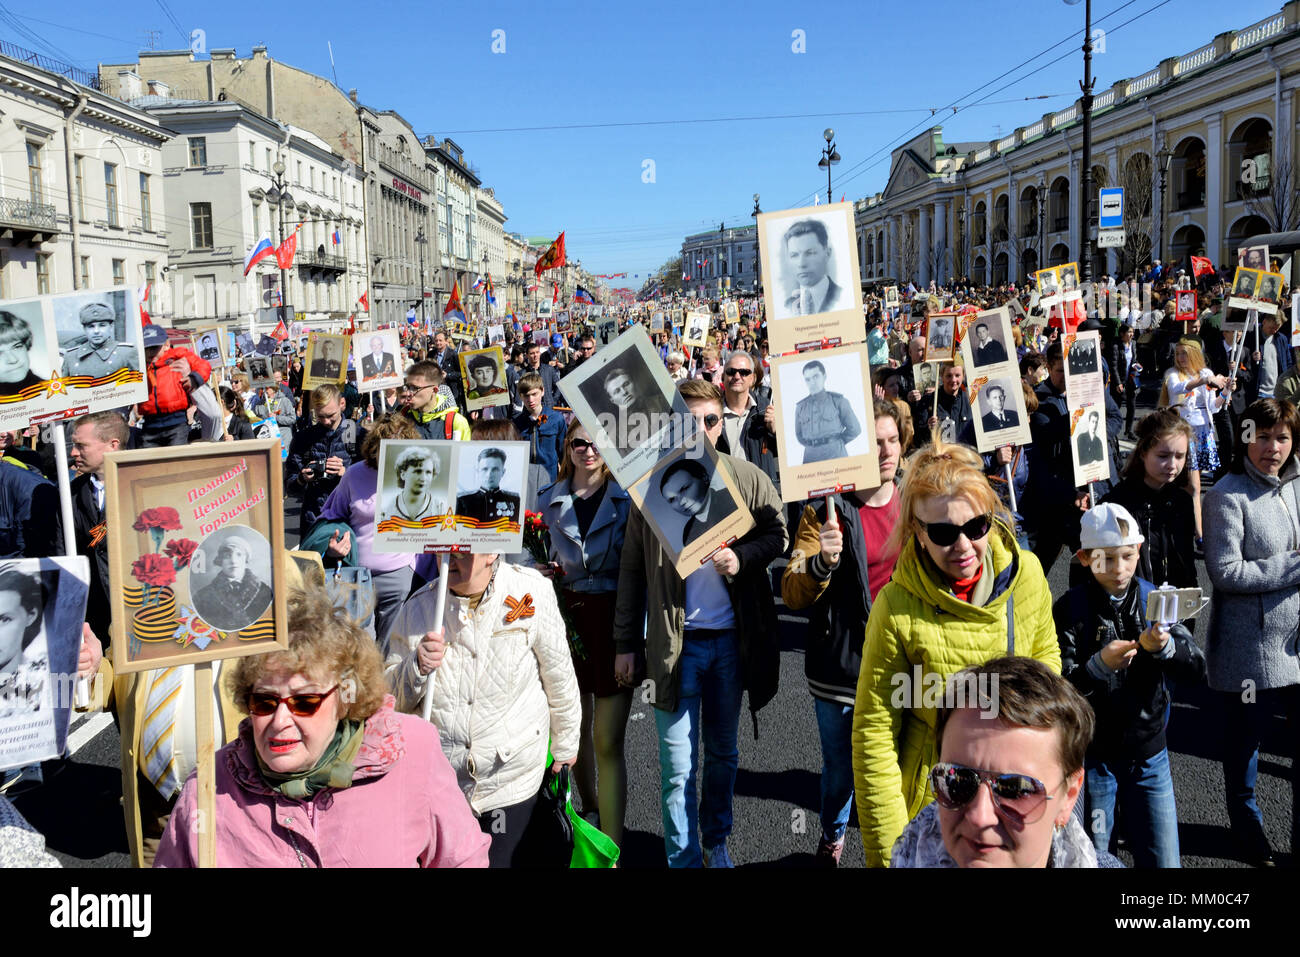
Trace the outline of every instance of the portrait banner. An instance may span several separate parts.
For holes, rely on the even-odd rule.
[[[56,294],[0,302],[0,431],[11,431],[38,424],[131,405],[148,399],[140,314],[134,290],[121,286],[101,290]]]
[[[511,402],[506,378],[504,353],[500,346],[492,346],[485,349],[459,352],[458,356],[465,393],[467,412],[493,406],[509,406]]]
[[[214,370],[226,364],[225,355],[223,351],[223,344],[225,340],[224,330],[219,326],[200,328],[195,332],[195,342],[194,351],[212,366]]]
[[[1226,305],[1231,309],[1249,310],[1253,309],[1262,314],[1275,315],[1277,311],[1277,302],[1280,297],[1283,281],[1281,274],[1267,272],[1262,270],[1238,267],[1235,272],[1232,288]]]
[[[242,360],[242,369],[249,379],[251,388],[258,389],[276,386],[271,358],[253,354],[255,355],[245,355]]]
[[[305,360],[302,387],[303,391],[310,391],[327,384],[342,386],[346,375],[346,359],[350,346],[350,336],[312,332],[309,337]]]
[[[110,453],[105,460],[106,514],[112,609],[112,659],[116,674],[230,658],[287,648],[283,483],[278,441],[252,440]]]
[[[523,504],[528,498],[529,443],[517,441],[384,440],[380,446],[378,503],[376,509],[375,551],[383,553],[465,552],[513,554],[523,550]]]
[[[626,489],[652,469],[656,462],[690,439],[698,428],[644,328],[638,325],[628,329],[560,381],[559,386],[578,419],[585,426],[617,481]]]
[[[827,345],[836,346],[864,342],[866,334],[862,316],[862,298],[852,204],[845,202],[760,214],[757,219],[770,347],[774,355]]]
[[[956,340],[957,314],[953,312],[937,312],[928,314],[925,324],[925,341],[924,358],[927,363],[954,361],[956,353]]]
[[[711,325],[712,314],[704,310],[692,310],[686,315],[685,326],[681,340],[683,346],[692,347],[702,347],[708,344],[708,336]]]
[[[962,317],[963,330],[961,348],[978,451],[985,453],[1007,445],[1023,446],[1031,442],[1030,425],[1012,338],[1010,310],[1004,307]]]
[[[774,415],[782,497],[785,502],[796,502],[837,492],[876,488],[879,484],[879,460],[874,430],[873,387],[866,344],[852,345],[771,358]]]
[[[1095,330],[1081,333],[1071,333],[1064,336],[1063,345],[1067,407],[1071,409],[1100,405],[1104,408],[1104,381],[1101,354],[1100,332]]]
[[[64,752],[75,695],[78,662],[89,587],[89,560],[83,556],[44,558],[23,558],[0,561],[0,771],[35,764],[60,757]]]
[[[1197,319],[1197,292],[1193,290],[1181,290],[1176,293],[1176,312],[1175,317],[1176,321],[1188,322]]]
[[[356,385],[358,392],[365,393],[401,387],[404,381],[404,367],[399,333],[397,329],[387,328],[364,334],[358,334],[351,337],[353,369],[356,373]]]
[[[1070,442],[1075,486],[1080,487],[1094,481],[1108,480],[1110,476],[1104,402],[1070,409]]]
[[[739,305],[733,301],[729,301],[724,304],[723,309],[724,320],[728,325],[740,323],[740,312]]]

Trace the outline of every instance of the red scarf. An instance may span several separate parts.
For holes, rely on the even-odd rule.
[[[971,595],[982,574],[982,564],[973,576],[967,579],[962,579],[954,581],[952,585],[953,594],[961,601],[969,603]]]

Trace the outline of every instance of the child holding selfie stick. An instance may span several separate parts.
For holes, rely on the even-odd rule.
[[[1098,850],[1108,852],[1118,803],[1126,833],[1137,867],[1180,867],[1176,806],[1165,736],[1170,699],[1167,681],[1203,682],[1206,663],[1189,630],[1179,623],[1148,622],[1146,601],[1155,586],[1135,575],[1143,542],[1137,523],[1123,506],[1103,503],[1083,514],[1078,558],[1090,572],[1090,580],[1070,590],[1052,606],[1062,658],[1062,674],[1090,701],[1096,716],[1096,729],[1086,757],[1086,825]]]

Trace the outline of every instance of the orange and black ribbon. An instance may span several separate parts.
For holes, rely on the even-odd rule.
[[[532,603],[532,597],[530,593],[526,593],[522,600],[507,596],[505,602],[510,609],[505,618],[505,623],[512,623],[521,618],[531,617],[536,613]]]

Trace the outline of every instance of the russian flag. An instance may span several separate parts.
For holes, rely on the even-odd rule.
[[[264,235],[246,256],[244,263],[244,276],[247,276],[252,267],[263,259],[275,256],[275,247],[269,238]]]
[[[341,240],[340,235],[337,227],[332,234],[333,245],[341,245]]]
[[[474,283],[471,288],[471,291],[477,291],[483,288],[485,284],[485,280],[481,275]]]

